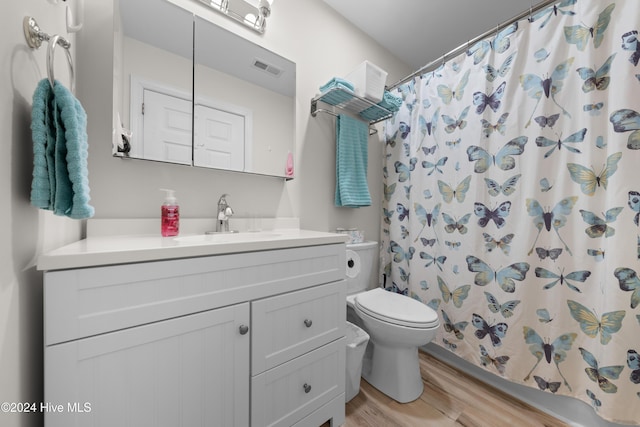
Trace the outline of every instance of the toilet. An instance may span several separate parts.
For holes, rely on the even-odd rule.
[[[429,343],[434,337],[439,326],[438,314],[429,307],[412,298],[377,287],[374,261],[378,253],[378,243],[370,241],[356,244],[347,244],[347,264],[346,268],[347,284],[347,320],[359,326],[369,334],[370,340],[362,363],[362,376],[367,382],[386,395],[401,403],[406,403],[417,399],[423,393],[423,384],[419,368],[418,347]]]

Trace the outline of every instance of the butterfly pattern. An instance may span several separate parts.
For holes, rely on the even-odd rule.
[[[476,107],[476,114],[483,114],[486,108],[488,107],[495,112],[500,108],[501,104],[501,100],[505,92],[506,82],[502,82],[495,91],[490,96],[482,92],[478,91],[473,94],[473,103]]]
[[[510,360],[510,356],[505,355],[493,357],[489,355],[489,353],[485,347],[481,343],[479,346],[481,355],[480,358],[482,366],[491,366],[495,367],[498,372],[502,375],[505,373],[506,363]]]
[[[637,66],[640,59],[640,43],[638,43],[638,30],[633,30],[623,34],[621,37],[622,39],[622,49],[633,52],[632,53],[628,60],[635,66]]]
[[[595,25],[591,27],[588,27],[581,23],[577,25],[567,26],[564,27],[564,35],[567,42],[576,45],[578,50],[583,51],[591,40],[593,40],[593,45],[596,50],[599,47],[604,39],[605,32],[610,22],[612,12],[615,7],[615,3],[611,3],[599,14]]]
[[[533,377],[535,381],[538,385],[539,389],[543,391],[548,390],[552,393],[556,393],[560,387],[561,386],[561,382],[555,381],[557,382],[550,382],[546,380],[541,377],[534,375]]]
[[[529,97],[537,101],[533,110],[530,118],[525,125],[525,128],[531,124],[531,120],[540,103],[544,99],[551,99],[557,107],[561,109],[564,115],[571,117],[571,114],[564,108],[559,105],[556,99],[556,95],[558,95],[564,86],[564,81],[567,77],[571,66],[575,58],[571,57],[556,66],[552,73],[549,77],[543,78],[535,74],[525,74],[520,76],[520,84]]]
[[[445,203],[451,203],[455,199],[458,203],[463,203],[466,197],[466,193],[469,191],[472,176],[470,175],[465,178],[458,184],[454,187],[439,179],[437,183],[439,192],[442,198]]]
[[[485,291],[484,293],[487,300],[489,304],[488,305],[489,310],[493,313],[500,313],[504,318],[508,318],[513,316],[515,308],[520,304],[521,300],[512,300],[502,304],[499,302],[497,298],[490,293]]]
[[[585,229],[585,233],[592,238],[596,238],[604,236],[607,238],[613,236],[615,233],[615,229],[608,224],[615,221],[620,213],[623,209],[623,207],[615,207],[617,208],[612,208],[606,211],[604,215],[604,220],[592,212],[584,210],[579,210],[584,220],[589,226]]]
[[[500,270],[493,270],[487,263],[472,255],[468,255],[466,259],[469,271],[476,273],[474,280],[474,284],[481,286],[485,286],[493,281],[497,282],[503,291],[510,293],[515,292],[515,282],[524,280],[530,267],[528,263],[524,262],[520,262],[512,264]]]
[[[591,274],[591,271],[582,270],[569,273],[565,276],[561,271],[559,275],[542,267],[536,267],[535,272],[536,277],[548,279],[553,279],[542,288],[546,290],[553,288],[556,284],[565,285],[570,289],[578,293],[583,292],[575,285],[571,281],[585,282]]]
[[[491,222],[493,222],[497,228],[503,228],[506,224],[506,219],[510,212],[511,206],[510,200],[502,203],[496,208],[492,210],[480,202],[476,202],[474,205],[474,214],[479,217],[478,224],[482,227],[486,227]]]
[[[556,147],[559,153],[563,147],[564,148],[572,153],[581,153],[581,151],[573,146],[567,144],[583,142],[587,130],[588,129],[584,128],[574,133],[568,137],[563,140],[559,139],[555,141],[542,136],[537,137],[535,142],[538,147],[553,147],[545,153],[544,156],[545,159],[552,155],[556,149]]]
[[[481,119],[482,127],[481,132],[484,137],[489,138],[494,132],[498,132],[499,134],[504,136],[506,131],[506,122],[508,118],[509,114],[508,112],[502,114],[495,125],[485,119]]]
[[[633,218],[633,222],[636,226],[640,226],[640,192],[633,190],[628,192],[628,205],[635,214]]]
[[[474,167],[474,172],[479,173],[484,173],[493,165],[504,171],[514,169],[515,165],[515,159],[511,156],[520,155],[524,152],[524,148],[529,138],[521,136],[511,140],[502,147],[495,155],[491,155],[488,151],[481,147],[472,145],[466,150],[469,162],[475,162]]]
[[[564,245],[566,250],[571,254],[570,249],[559,234],[559,229],[564,227],[567,222],[567,217],[571,212],[578,198],[573,196],[562,199],[556,204],[552,210],[545,211],[537,200],[533,199],[526,199],[526,205],[528,214],[533,217],[533,223],[538,232],[532,245],[528,253],[530,256],[543,229],[548,232],[553,228],[560,240]]]
[[[562,254],[563,249],[561,248],[555,248],[551,249],[539,247],[536,247],[535,250],[540,260],[543,260],[547,258],[554,261]]]
[[[488,40],[481,40],[468,49],[466,53],[469,56],[473,57],[473,61],[474,65],[478,64],[483,61],[488,53],[492,50],[499,54],[506,52],[511,47],[511,37],[518,29],[518,23],[516,22],[497,32],[497,34],[492,38]]]
[[[442,299],[446,304],[451,300],[455,307],[460,308],[467,297],[468,297],[471,286],[469,285],[464,285],[457,288],[452,291],[450,291],[447,285],[441,277],[437,276],[438,285],[442,295]]]
[[[486,251],[490,252],[497,248],[499,248],[505,255],[509,255],[511,248],[510,244],[512,241],[515,235],[514,233],[510,233],[505,235],[501,237],[497,240],[488,233],[483,232],[482,235],[484,239]]]
[[[622,325],[622,321],[626,314],[626,310],[619,310],[603,314],[599,320],[595,313],[583,305],[573,300],[567,300],[571,315],[580,325],[580,327],[585,334],[591,338],[594,338],[600,335],[600,343],[604,345],[608,344],[612,338],[612,334],[618,332]]]
[[[624,367],[623,365],[619,365],[603,367],[599,367],[598,362],[593,354],[584,348],[580,347],[579,349],[582,355],[583,359],[588,365],[585,371],[590,379],[598,384],[601,390],[607,393],[616,393],[618,388],[612,381],[618,379]]]
[[[442,115],[442,119],[445,125],[444,129],[446,133],[453,133],[458,129],[462,130],[466,127],[467,123],[466,118],[468,114],[470,107],[466,107],[460,114],[457,119],[444,114]]]
[[[470,212],[459,219],[457,219],[444,212],[442,214],[445,223],[444,230],[448,233],[452,233],[457,231],[461,234],[465,234],[469,231],[467,225],[471,216]]]
[[[596,70],[586,67],[581,67],[576,70],[579,75],[584,82],[582,86],[582,91],[586,93],[596,90],[604,91],[609,87],[610,79],[609,73],[611,68],[612,62],[616,54],[614,53],[607,59],[603,65]]]
[[[553,114],[549,116],[538,116],[534,118],[534,121],[543,129],[546,127],[553,128],[560,116],[560,114]]]
[[[492,82],[499,77],[505,77],[510,70],[512,64],[517,53],[518,52],[514,52],[507,57],[504,61],[499,68],[495,68],[490,64],[485,65],[481,68],[485,71],[487,81]]]
[[[500,28],[483,41],[471,44],[464,53],[404,85],[396,93],[405,100],[399,111],[384,123],[383,184],[380,188],[382,206],[380,263],[384,286],[401,291],[435,310],[442,323],[432,343],[494,374],[550,394],[573,396],[593,406],[603,419],[640,420],[640,405],[627,404],[640,401],[640,347],[636,346],[640,317],[640,173],[635,151],[640,149],[640,77],[640,42],[640,3],[629,0],[610,0],[597,4],[580,0],[561,0],[529,15],[530,21]]]
[[[516,184],[520,178],[522,174],[516,174],[508,179],[502,184],[500,184],[496,181],[492,179],[488,178],[484,178],[485,183],[488,189],[488,194],[494,197],[501,194],[505,196],[509,196],[516,191]]]
[[[481,340],[488,336],[492,345],[496,347],[502,346],[502,339],[505,338],[509,325],[503,322],[491,325],[486,322],[479,314],[473,313],[472,316],[472,324],[476,329],[474,335]]]
[[[626,109],[620,109],[615,111],[611,114],[609,119],[613,126],[614,132],[622,133],[631,131],[628,137],[627,144],[627,148],[634,150],[640,149],[640,113],[634,110],[625,108]]]
[[[617,170],[618,163],[622,156],[621,152],[613,153],[606,159],[606,163],[597,175],[593,169],[594,168],[588,168],[576,163],[567,163],[567,167],[572,180],[580,185],[580,188],[583,193],[589,196],[593,196],[598,188],[607,189],[609,179]]]

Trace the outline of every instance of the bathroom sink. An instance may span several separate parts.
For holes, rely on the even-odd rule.
[[[209,233],[176,237],[174,240],[181,243],[190,244],[214,244],[225,243],[246,242],[268,240],[274,239],[282,235],[280,233],[268,232],[222,232],[218,233]]]

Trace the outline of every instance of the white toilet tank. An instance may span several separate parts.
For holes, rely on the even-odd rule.
[[[376,262],[378,255],[378,243],[374,241],[368,241],[366,242],[346,245],[346,263],[347,295],[368,290],[377,287],[379,283],[376,272]]]

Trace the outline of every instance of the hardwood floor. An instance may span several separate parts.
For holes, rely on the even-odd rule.
[[[360,393],[346,405],[346,418],[345,427],[367,426],[374,427],[520,427],[568,427],[566,424],[466,374],[454,369],[424,352],[420,352],[420,366],[425,388],[421,397],[415,401],[407,404],[399,404],[369,385],[365,380],[361,381]]]

